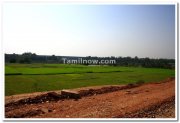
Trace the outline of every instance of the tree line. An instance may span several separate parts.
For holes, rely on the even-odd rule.
[[[63,58],[72,59],[82,58],[87,60],[91,59],[96,60],[116,60],[116,64],[112,64],[115,66],[131,66],[140,67],[157,68],[163,68],[174,69],[175,67],[175,59],[154,59],[146,57],[147,58],[138,58],[137,56],[132,58],[133,57],[112,57],[114,56],[108,57],[94,57],[90,56],[84,57],[66,56],[60,56],[50,55],[52,56],[44,55],[36,55],[35,53],[27,52],[26,53],[20,54],[5,54],[5,63],[24,63],[28,64],[33,63],[63,63]],[[87,65],[89,64],[84,64]]]

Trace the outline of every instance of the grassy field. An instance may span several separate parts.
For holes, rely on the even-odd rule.
[[[149,82],[153,82],[162,80],[168,77],[175,76],[175,72],[174,70],[166,69],[148,68],[136,67],[125,67],[103,66],[92,66],[76,65],[54,64],[6,64],[5,69],[5,95],[11,95],[15,94],[28,93],[40,91],[45,91],[65,89],[83,87],[87,86],[106,85],[122,84],[133,83],[140,81]]]

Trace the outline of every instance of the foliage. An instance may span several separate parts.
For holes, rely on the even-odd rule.
[[[142,58],[138,58],[137,56],[133,58],[131,57],[112,57],[114,56],[108,57],[93,57],[89,56],[85,57],[79,57],[63,56],[59,56],[51,55],[53,56],[41,55],[37,55],[34,53],[26,52],[28,53],[23,53],[22,55],[16,54],[5,54],[5,62],[8,63],[48,63],[52,64],[51,63],[55,64],[59,63],[63,63],[63,58],[69,59],[75,59],[82,58],[85,60],[93,59],[94,60],[115,60],[116,62],[117,63],[112,65],[115,66],[130,66],[139,67],[156,68],[163,68],[174,69],[175,67],[175,59],[158,59]],[[87,65],[89,64],[85,64],[83,65]],[[98,62],[97,64],[99,64]],[[109,65],[111,65],[110,63]]]

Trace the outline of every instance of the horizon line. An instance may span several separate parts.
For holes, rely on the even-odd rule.
[[[38,55],[39,56],[53,56],[54,55],[55,56],[68,57],[90,57],[88,56],[92,57],[96,57],[103,58],[111,57],[120,58],[118,57],[125,58],[127,57],[134,58],[136,57],[140,59],[146,58],[153,59],[170,59],[171,61],[171,59],[175,60],[175,58],[159,58],[161,57],[157,58],[154,58],[146,56],[146,57],[132,56],[93,56],[89,55],[85,56],[71,55],[60,55],[50,54],[52,55],[49,54],[50,55],[40,54],[29,52],[25,52],[23,53],[18,54],[20,53],[4,53],[4,55],[8,54],[12,54],[21,55],[25,53],[29,53]]]

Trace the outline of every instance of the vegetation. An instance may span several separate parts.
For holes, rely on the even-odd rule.
[[[127,84],[132,83],[136,83],[153,82],[162,80],[168,77],[175,76],[175,72],[174,69],[149,68],[137,67],[110,66],[102,66],[98,65],[94,66],[80,65],[56,64],[44,64],[40,63],[26,64],[18,64],[6,63],[5,70],[5,95],[11,95],[15,94],[28,93],[40,91],[45,91],[56,90],[81,87],[101,85]]]
[[[137,56],[133,58],[129,57],[112,57],[114,56],[108,57],[94,57],[90,56],[84,57],[79,57],[63,56],[59,56],[51,55],[53,56],[41,55],[37,55],[34,53],[30,53],[26,52],[28,53],[23,53],[22,55],[16,54],[5,54],[5,62],[8,63],[47,63],[45,64],[50,63],[63,63],[63,58],[71,59],[75,59],[82,58],[87,60],[91,59],[96,60],[115,60],[116,62],[117,63],[112,65],[117,66],[128,66],[133,67],[131,66],[138,67],[155,68],[165,68],[174,69],[175,67],[175,60],[173,59],[158,59],[142,58],[138,58]],[[86,62],[85,65],[88,65]],[[109,65],[111,65],[110,63]]]

